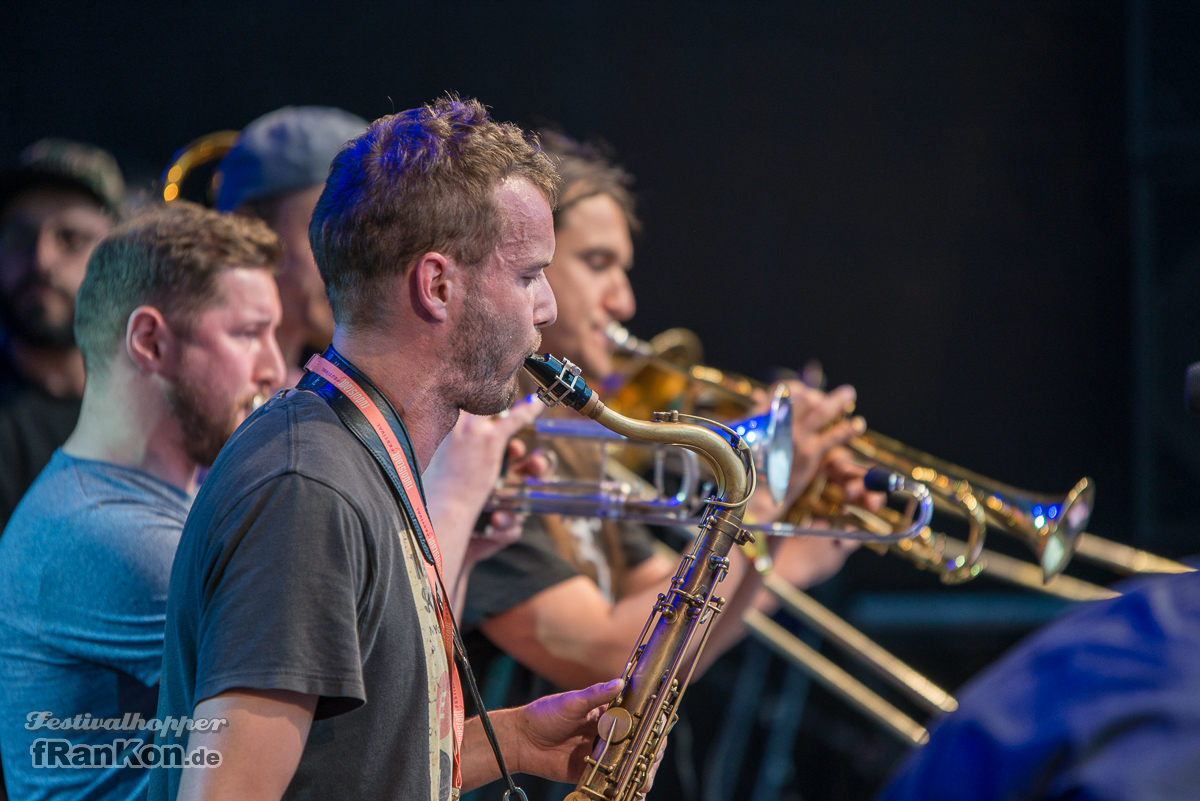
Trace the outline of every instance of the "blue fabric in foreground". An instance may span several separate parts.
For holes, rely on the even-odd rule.
[[[1200,572],[1138,579],[1125,583],[1122,597],[1085,604],[1031,636],[968,685],[960,695],[960,708],[937,724],[927,745],[912,754],[879,797],[879,801],[935,801],[939,799],[1102,799],[1109,801],[1200,799]]]

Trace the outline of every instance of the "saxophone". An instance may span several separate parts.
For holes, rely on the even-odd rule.
[[[684,555],[667,592],[660,594],[623,672],[624,690],[599,720],[599,737],[575,790],[566,801],[629,801],[642,797],[642,789],[677,715],[677,709],[724,600],[716,595],[717,586],[727,573],[731,546],[751,541],[751,535],[741,527],[743,508],[754,489],[756,478],[751,450],[737,433],[715,422],[673,412],[656,414],[653,422],[636,420],[609,410],[584,381],[577,366],[549,355],[527,357],[525,367],[539,385],[538,397],[549,406],[564,404],[627,438],[686,448],[707,461],[717,479],[717,490],[705,507],[699,533],[690,552]]]

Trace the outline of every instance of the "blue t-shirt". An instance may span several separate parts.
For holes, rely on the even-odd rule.
[[[34,742],[41,738],[66,739],[73,745],[110,743],[118,739],[153,740],[153,732],[133,729],[74,729],[75,716],[136,721],[154,718],[161,667],[166,600],[172,559],[191,503],[191,496],[143,472],[110,464],[73,458],[58,450],[19,504],[0,541],[0,735],[6,785],[13,799],[74,798],[143,799],[149,771],[139,768],[91,768],[35,767]],[[71,730],[26,729],[31,713],[45,713],[60,721],[72,720]]]
[[[877,801],[999,800],[1070,799],[1074,801],[1168,801],[1200,798],[1200,572],[1142,579],[1123,586],[1124,596],[1082,606],[1024,641],[970,684],[960,697],[960,708],[937,724],[928,743],[906,761]]]

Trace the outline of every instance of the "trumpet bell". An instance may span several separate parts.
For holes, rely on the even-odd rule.
[[[784,502],[790,478],[794,453],[792,433],[793,414],[789,391],[785,385],[781,384],[774,389],[769,410],[761,415],[747,418],[728,424],[748,444],[754,459],[756,468],[765,479],[772,499],[777,505]]]
[[[1086,527],[1094,507],[1094,485],[1089,478],[1082,478],[1067,495],[1057,499],[1047,499],[1041,496],[1026,494],[987,493],[983,498],[989,517],[1020,536],[1034,552],[1042,569],[1044,583],[1060,574],[1074,555],[1081,534]]]
[[[1036,556],[1046,582],[1061,573],[1073,556],[1080,536],[1089,521],[1094,505],[1094,485],[1090,478],[1083,478],[1065,495],[1058,496],[1021,490],[920,451],[872,430],[854,440],[850,446],[858,452],[920,481],[966,481],[982,506],[989,524],[1020,539]],[[943,507],[947,511],[956,512],[953,508]]]

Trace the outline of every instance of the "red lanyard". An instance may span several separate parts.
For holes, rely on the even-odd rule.
[[[354,404],[369,422],[387,451],[415,517],[433,556],[436,567],[423,561],[432,592],[437,601],[438,620],[451,679],[452,708],[454,740],[453,747],[453,786],[458,789],[462,786],[460,750],[465,726],[465,710],[460,679],[454,657],[453,624],[448,600],[444,595],[439,577],[442,570],[442,559],[433,528],[407,458],[391,428],[376,405],[357,383],[336,366],[321,356],[314,354],[304,368],[315,373],[333,385]]]

